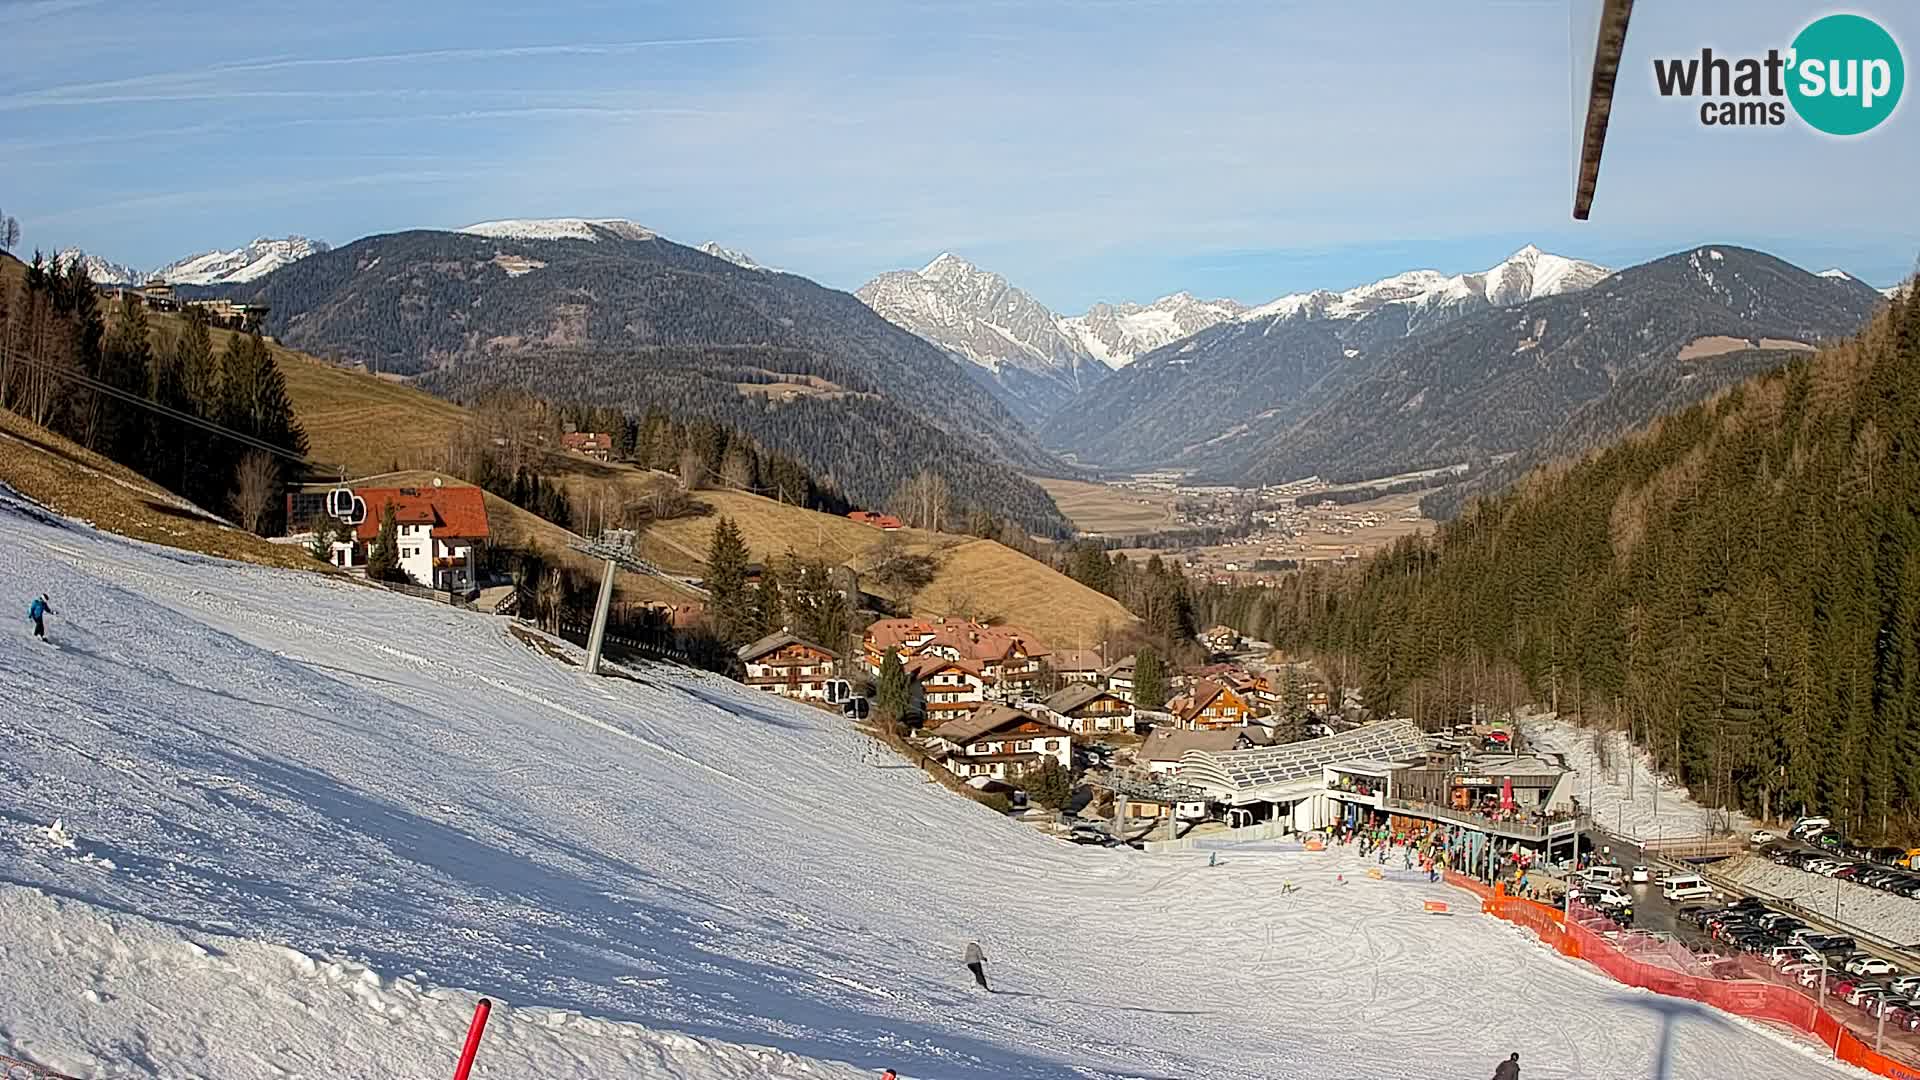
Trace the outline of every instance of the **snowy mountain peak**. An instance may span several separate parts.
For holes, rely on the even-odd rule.
[[[489,237],[534,240],[581,240],[595,243],[605,237],[628,240],[648,240],[657,238],[656,232],[629,220],[618,218],[587,219],[583,218],[552,218],[548,219],[504,219],[477,223],[457,230],[463,233]]]
[[[1325,290],[1289,294],[1245,311],[1239,318],[1248,322],[1265,319],[1358,319],[1390,306],[1403,305],[1418,318],[1422,313],[1438,311],[1454,314],[1481,307],[1507,306],[1542,297],[1588,288],[1609,274],[1608,270],[1595,264],[1548,253],[1530,243],[1487,271],[1448,276],[1430,268],[1408,271],[1336,293]]]
[[[943,280],[978,273],[978,268],[963,258],[951,252],[943,252],[918,271],[920,276],[936,280]]]
[[[145,283],[146,276],[132,267],[111,262],[98,256],[84,253],[75,247],[59,251],[54,257],[53,264],[62,271],[77,260],[81,264],[83,271],[93,283],[101,285],[135,285]]]
[[[1185,290],[1159,298],[1148,305],[1095,303],[1085,314],[1061,320],[1085,350],[1111,368],[1123,367],[1145,353],[1242,314],[1244,306],[1230,299],[1201,300]]]
[[[728,262],[745,269],[756,270],[771,270],[760,264],[748,254],[742,251],[725,247],[712,240],[699,246],[697,250],[712,257]]]
[[[298,236],[289,236],[279,239],[260,237],[243,247],[227,251],[211,251],[176,261],[155,271],[154,276],[176,285],[211,285],[249,282],[313,254],[329,250],[327,243]]]
[[[1850,274],[1838,268],[1830,268],[1819,272],[1817,276],[1824,278],[1843,280],[1857,280]]]

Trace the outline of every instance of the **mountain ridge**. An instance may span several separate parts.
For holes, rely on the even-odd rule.
[[[902,473],[930,467],[948,480],[959,504],[979,505],[1046,535],[1067,531],[1065,519],[1040,488],[1015,472],[1058,473],[1064,469],[993,395],[964,376],[950,355],[886,321],[852,296],[792,274],[744,268],[617,219],[481,222],[482,232],[422,230],[376,235],[310,258],[230,294],[269,305],[268,329],[291,347],[387,373],[415,376],[446,396],[472,397],[503,383],[559,400],[623,407],[671,404],[678,415],[719,420],[802,462],[856,499],[878,504],[892,496]]]
[[[1596,264],[1551,254],[1529,244],[1488,270],[1451,275],[1428,269],[1405,271],[1342,291],[1322,290],[1287,294],[1148,353],[1049,418],[1040,431],[1045,443],[1084,462],[1123,467],[1177,466],[1197,452],[1208,471],[1225,476],[1240,471],[1240,463],[1216,461],[1257,423],[1292,408],[1322,381],[1345,367],[1365,365],[1375,353],[1395,342],[1504,303],[1591,287],[1610,273]]]

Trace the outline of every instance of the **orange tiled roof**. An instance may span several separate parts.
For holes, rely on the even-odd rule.
[[[357,527],[356,537],[361,540],[377,539],[381,521],[388,505],[393,505],[397,523],[408,525],[431,525],[434,539],[487,539],[489,532],[483,491],[475,487],[357,488],[354,492],[366,502],[366,519]]]

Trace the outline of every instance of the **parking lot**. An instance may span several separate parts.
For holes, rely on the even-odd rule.
[[[1836,951],[1828,956],[1829,971],[1825,984],[1824,1008],[1871,1046],[1879,1040],[1885,1053],[1920,1065],[1920,1032],[1907,1028],[1908,1023],[1920,1028],[1920,986],[1896,993],[1891,990],[1894,980],[1912,974],[1920,965],[1898,962],[1892,974],[1854,977],[1839,969],[1846,957],[1867,955],[1850,951]],[[1621,885],[1633,899],[1633,929],[1671,936],[1697,955],[1727,957],[1737,966],[1740,976],[1785,985],[1810,999],[1821,1000],[1823,986],[1818,980],[1803,986],[1796,973],[1783,973],[1769,963],[1765,952],[1744,952],[1731,941],[1718,938],[1687,916],[1696,910],[1725,908],[1735,897],[1723,896],[1708,900],[1677,903],[1666,900],[1658,886],[1650,883]],[[1650,858],[1634,843],[1608,837],[1599,842],[1611,848],[1614,860],[1625,869],[1637,864],[1649,866],[1653,875],[1669,872],[1657,859]],[[1861,988],[1889,987],[1889,1006],[1883,1030],[1878,1014],[1866,1007],[1854,990]],[[1762,901],[1763,911],[1781,908]],[[1813,850],[1810,846],[1794,841],[1794,848]],[[1770,943],[1772,939],[1753,937],[1748,941]]]

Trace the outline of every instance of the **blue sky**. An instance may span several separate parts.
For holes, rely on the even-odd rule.
[[[1705,241],[1758,245],[1815,270],[1836,264],[1880,285],[1911,272],[1920,242],[1911,189],[1920,171],[1920,105],[1909,99],[1876,133],[1843,142],[1789,127],[1707,130],[1692,106],[1653,94],[1651,57],[1783,47],[1824,6],[1756,0],[1638,5],[1593,222],[1570,220],[1575,83],[1598,0],[1334,4],[1255,0],[927,0],[823,2],[313,3],[130,5],[92,0],[0,0],[0,208],[22,220],[25,249],[74,245],[141,267],[263,235],[305,234],[340,244],[370,233],[505,217],[622,216],[690,245],[713,239],[839,288],[953,249],[1070,313],[1097,299],[1147,299],[1180,289],[1256,302],[1293,290],[1349,285],[1415,266],[1480,270],[1526,243],[1619,266]],[[1871,0],[1848,8],[1879,19],[1920,60],[1920,4]]]

